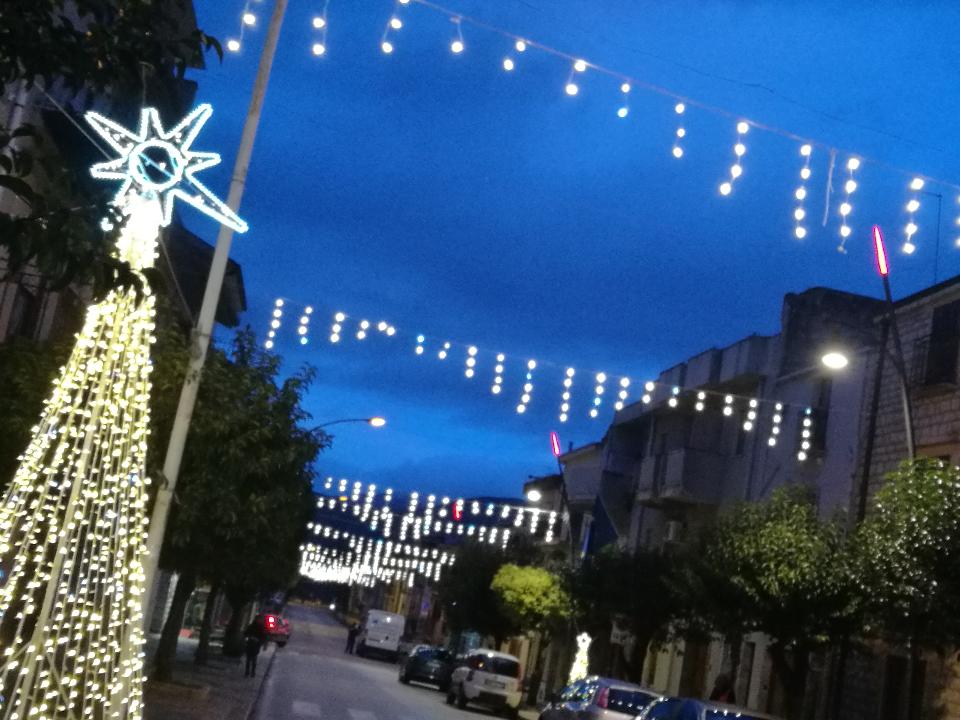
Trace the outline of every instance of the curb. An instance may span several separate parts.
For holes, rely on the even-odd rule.
[[[244,720],[251,720],[259,706],[263,691],[265,685],[272,669],[273,664],[277,654],[277,649],[275,645],[272,653],[264,673],[253,701],[244,717]]]

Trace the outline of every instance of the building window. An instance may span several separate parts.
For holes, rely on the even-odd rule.
[[[957,384],[957,362],[960,351],[960,300],[934,308],[930,334],[927,342],[925,364],[922,380],[924,385],[949,384]]]

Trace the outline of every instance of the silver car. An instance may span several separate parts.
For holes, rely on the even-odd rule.
[[[539,716],[539,720],[627,720],[636,716],[649,705],[662,697],[659,693],[641,686],[618,680],[593,676],[582,679],[566,687],[546,705]]]
[[[653,703],[637,716],[636,720],[778,720],[774,716],[730,705],[687,698],[677,698],[662,698]]]

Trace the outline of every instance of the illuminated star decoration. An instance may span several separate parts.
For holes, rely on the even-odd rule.
[[[94,178],[119,180],[123,182],[113,202],[121,206],[131,192],[143,197],[156,199],[162,206],[162,227],[171,223],[174,199],[178,197],[214,219],[240,233],[246,232],[249,226],[194,176],[199,171],[219,164],[221,159],[218,153],[190,151],[191,144],[213,112],[210,104],[201,104],[167,132],[163,128],[156,108],[141,109],[139,129],[136,133],[95,112],[88,112],[85,117],[88,122],[121,157],[97,164],[90,169]]]

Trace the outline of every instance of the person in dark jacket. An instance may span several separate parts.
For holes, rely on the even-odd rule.
[[[358,623],[354,622],[348,629],[347,641],[345,651],[348,654],[354,654],[354,648],[357,636],[360,631],[360,627]]]
[[[259,622],[259,618],[255,618],[246,629],[245,634],[245,654],[246,658],[245,671],[245,677],[254,677],[256,673],[257,658],[265,641],[265,633],[261,622]]]

